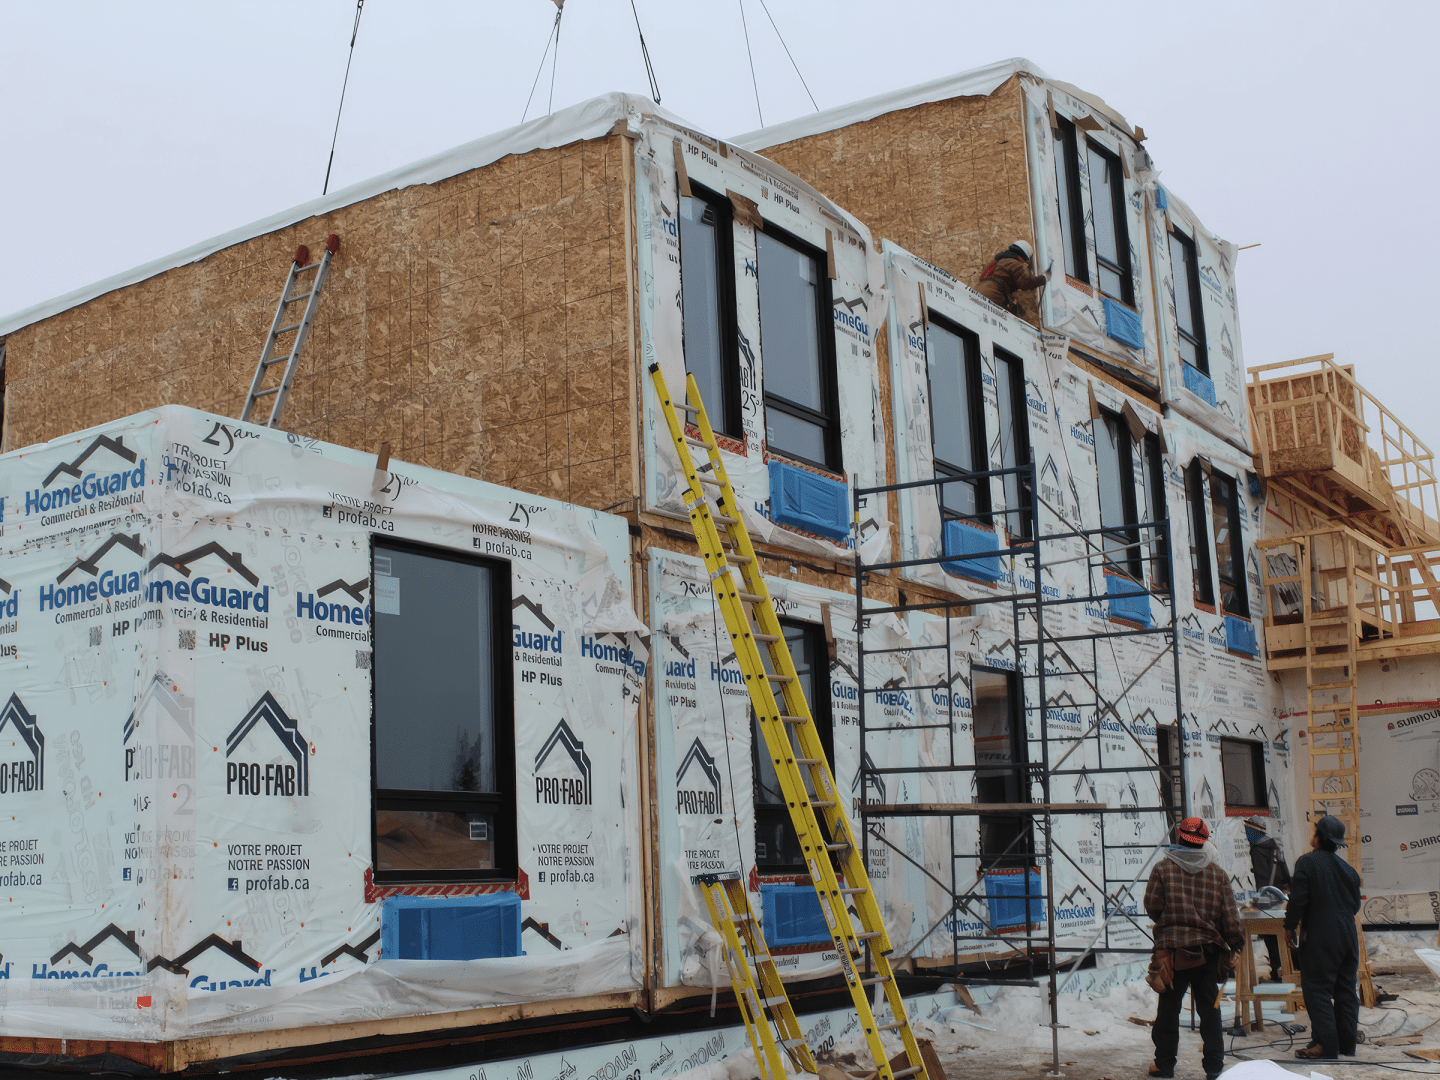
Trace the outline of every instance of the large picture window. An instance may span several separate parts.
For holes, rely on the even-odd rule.
[[[1205,374],[1209,375],[1208,358],[1203,318],[1201,286],[1195,245],[1192,239],[1171,231],[1169,241],[1178,340],[1177,344],[1183,361]]]
[[[926,330],[926,349],[930,395],[932,443],[936,478],[988,470],[978,336],[969,331],[931,315]],[[971,517],[988,514],[991,509],[989,481],[958,480],[941,486],[942,513]]]
[[[1134,299],[1123,175],[1119,157],[1089,142],[1088,147],[1089,182],[1100,292],[1133,307]]]
[[[1079,165],[1079,146],[1076,129],[1073,123],[1057,116],[1055,132],[1055,156],[1058,206],[1065,273],[1071,278],[1084,282],[1089,282],[1088,264]]]
[[[756,233],[763,376],[766,414],[766,442],[771,451],[835,472],[841,471],[840,431],[829,279],[826,275],[824,254],[768,226]]]
[[[510,582],[509,565],[424,546],[376,540],[372,551],[374,631],[373,686],[374,879],[393,882],[514,880],[517,860],[510,639]]]
[[[1222,772],[1227,810],[1247,810],[1268,809],[1268,793],[1264,765],[1264,746],[1260,742],[1221,737]]]
[[[687,372],[694,377],[713,429],[736,438],[742,437],[737,341],[734,326],[735,301],[732,214],[728,203],[694,185],[692,196],[679,199],[683,332],[683,347]]]
[[[752,713],[752,755],[756,844],[755,862],[757,871],[775,873],[806,870],[806,862],[790,817],[773,763]],[[822,627],[814,624],[780,620],[801,689],[808,704],[828,761],[834,762],[833,734],[827,642]],[[799,751],[793,730],[787,725],[792,747]]]

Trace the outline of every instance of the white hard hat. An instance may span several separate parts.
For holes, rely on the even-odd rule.
[[[1031,244],[1023,240],[1017,240],[1012,246],[1021,250],[1024,254],[1027,260],[1032,259],[1034,253]]]

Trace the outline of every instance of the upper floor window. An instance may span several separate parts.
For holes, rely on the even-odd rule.
[[[1092,143],[1087,143],[1092,216],[1094,227],[1099,289],[1105,295],[1133,307],[1134,295],[1122,168],[1118,157]]]
[[[1178,346],[1182,359],[1203,373],[1209,374],[1201,295],[1201,288],[1195,244],[1191,239],[1175,232],[1170,232],[1169,240],[1178,341]]]
[[[823,253],[768,226],[765,231],[756,233],[763,376],[766,419],[766,441],[771,451],[833,471],[841,471],[840,431],[830,290]]]
[[[1209,477],[1216,572],[1219,584],[1221,608],[1227,614],[1249,619],[1248,593],[1245,578],[1245,557],[1242,539],[1240,510],[1236,481],[1213,471]]]
[[[935,477],[950,476],[987,470],[987,457],[978,336],[956,325],[943,322],[931,315],[925,332],[930,396],[932,442]],[[942,514],[973,517],[987,515],[991,508],[989,481],[958,480],[941,486]]]
[[[1108,563],[1142,583],[1146,581],[1145,568],[1150,567],[1149,579],[1158,584],[1168,581],[1168,555],[1159,541],[1159,529],[1137,529],[1139,523],[1164,521],[1166,515],[1159,441],[1155,434],[1146,431],[1138,444],[1132,440],[1128,426],[1122,417],[1106,410],[1094,426],[1097,470],[1104,546]],[[1136,485],[1137,456],[1140,467],[1140,484]]]
[[[755,777],[754,800],[756,843],[755,861],[757,870],[764,872],[805,871],[806,860],[790,817],[788,806],[777,776],[774,762],[752,713],[752,765]],[[833,762],[833,728],[828,675],[828,645],[821,625],[781,619],[781,625],[801,689],[809,706],[828,761]],[[791,740],[792,752],[799,752],[793,726],[786,724],[785,728]],[[762,653],[769,669],[768,654]]]
[[[728,203],[695,186],[693,196],[679,199],[683,332],[683,347],[687,372],[694,376],[713,429],[737,438],[742,436],[739,377],[734,320],[735,307],[732,214]]]
[[[1214,608],[1214,591],[1208,542],[1207,516],[1205,506],[1205,476],[1198,457],[1185,470],[1185,485],[1189,522],[1189,544],[1194,602]]]
[[[1079,167],[1079,145],[1075,126],[1072,122],[1057,116],[1055,132],[1055,156],[1058,205],[1065,272],[1069,277],[1085,282],[1089,281]]]
[[[1031,464],[1031,454],[1024,368],[1021,359],[995,347],[994,354],[999,422],[999,467],[1007,469]],[[1009,474],[1004,477],[1005,508],[1005,524],[1010,535],[1029,539],[1032,534],[1031,510],[1032,498],[1028,479],[1021,474]]]
[[[509,565],[436,548],[377,539],[373,548],[374,612],[373,702],[374,746],[374,876],[377,881],[448,881],[515,880],[517,861],[510,636],[511,597]]]

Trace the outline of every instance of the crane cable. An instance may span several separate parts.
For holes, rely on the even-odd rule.
[[[350,69],[360,21],[364,0],[357,0],[355,17],[346,69],[341,92],[334,133],[332,137],[332,146],[329,157],[322,195],[328,194],[328,185],[331,174],[336,143],[338,139],[338,129],[340,122]]]
[[[661,100],[658,84],[640,24],[636,7],[635,0],[631,0],[632,11],[634,15],[641,51],[654,101],[658,104]]]

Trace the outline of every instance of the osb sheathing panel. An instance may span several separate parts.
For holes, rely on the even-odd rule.
[[[169,402],[239,416],[295,247],[303,242],[318,256],[330,232],[342,237],[280,426],[296,434],[371,451],[387,440],[397,458],[600,508],[631,496],[623,138],[616,136],[504,159],[438,183],[393,191],[249,241],[104,296],[11,334],[6,341],[7,451]]]
[[[1024,101],[1017,76],[987,96],[959,97],[893,112],[868,121],[764,149],[764,155],[789,169],[865,222],[876,236],[893,242],[973,286],[994,255],[1018,239],[1033,240],[1024,134]],[[1037,324],[1034,292],[1020,295],[1029,321]]]

